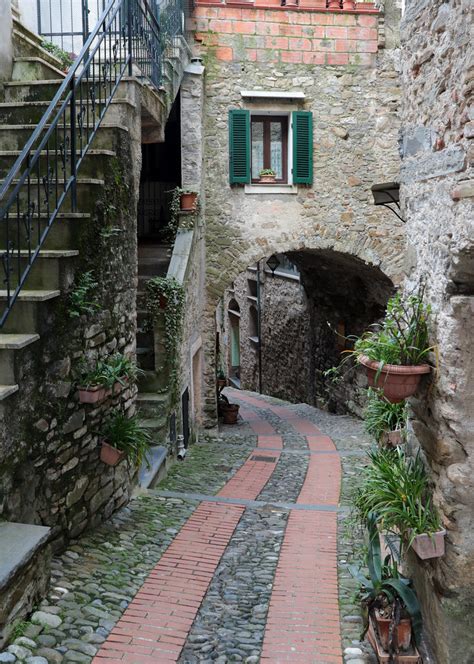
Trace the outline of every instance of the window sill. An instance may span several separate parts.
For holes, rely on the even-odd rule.
[[[246,194],[292,194],[294,195],[298,193],[297,185],[279,184],[269,184],[263,185],[255,184],[253,185],[245,185],[244,190]]]

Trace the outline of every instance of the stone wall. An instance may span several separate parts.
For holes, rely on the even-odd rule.
[[[474,181],[472,173],[474,122],[472,103],[474,78],[472,36],[472,5],[468,0],[419,2],[409,1],[403,23],[403,81],[404,89],[402,145],[403,157],[401,194],[407,219],[407,289],[413,289],[421,279],[426,282],[427,298],[432,307],[431,342],[436,345],[436,371],[423,393],[413,401],[413,450],[421,447],[433,477],[435,502],[440,508],[447,533],[445,557],[427,563],[411,560],[418,592],[423,601],[424,617],[437,662],[466,664],[474,659],[472,632],[474,609],[474,415],[472,387],[474,368],[472,333],[474,326],[474,220],[473,207]]]
[[[261,318],[262,392],[280,398],[293,402],[309,402],[309,371],[311,350],[308,345],[309,335],[309,315],[305,293],[297,277],[276,273],[274,277],[262,268],[260,272],[261,286]],[[227,375],[231,375],[231,352],[230,347],[232,314],[228,314],[229,305],[233,300],[237,302],[241,311],[240,324],[240,347],[241,369],[240,376],[241,388],[255,391],[259,391],[259,369],[258,344],[249,339],[252,331],[249,318],[250,306],[256,306],[255,300],[249,298],[248,280],[253,281],[256,285],[257,270],[248,270],[234,281],[233,289],[226,291],[224,302],[224,351]]]
[[[61,548],[88,527],[95,526],[128,500],[135,470],[123,462],[113,469],[99,461],[101,425],[112,409],[120,407],[130,414],[134,412],[135,386],[130,386],[96,406],[79,403],[77,389],[82,362],[92,368],[98,359],[119,352],[134,358],[136,326],[136,210],[140,169],[140,105],[127,107],[129,132],[117,131],[110,146],[120,157],[108,157],[103,167],[106,182],[98,194],[89,193],[91,219],[77,220],[76,247],[81,252],[76,264],[68,263],[62,274],[63,293],[60,299],[41,304],[39,333],[41,337],[37,343],[24,349],[16,358],[22,372],[19,391],[2,403],[0,446],[0,514],[2,519],[50,526],[54,549]],[[78,317],[70,317],[70,294],[83,273],[91,270],[98,286],[90,296],[94,303],[94,310]]]
[[[370,190],[372,183],[397,179],[399,167],[397,145],[399,84],[398,79],[398,49],[377,50],[379,15],[340,12],[294,11],[279,8],[262,10],[199,4],[196,9],[196,25],[206,68],[205,153],[206,236],[208,357],[212,361],[215,353],[213,340],[215,308],[219,299],[236,276],[258,260],[273,253],[311,249],[325,249],[357,257],[364,263],[376,266],[396,284],[401,280],[404,226],[389,212],[374,207]],[[298,186],[290,193],[251,193],[242,186],[229,186],[228,163],[228,110],[245,107],[254,110],[312,110],[314,118],[314,182],[311,187]],[[303,102],[280,102],[270,99],[257,103],[242,99],[241,91],[254,89],[281,92],[297,90],[305,94]],[[334,64],[305,56],[307,44],[310,56],[317,55],[312,39],[324,41],[331,53],[344,42],[344,61]],[[207,378],[207,411],[213,421],[215,410],[214,369],[210,363]],[[252,59],[251,48],[266,52]],[[339,36],[329,38],[329,25]],[[366,57],[359,60],[350,56],[358,52]]]

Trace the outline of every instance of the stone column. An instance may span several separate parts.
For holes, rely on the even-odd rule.
[[[0,0],[0,81],[10,80],[12,71],[13,49],[12,38],[12,7],[11,0]]]
[[[203,119],[204,79],[204,67],[197,59],[185,68],[181,88],[181,156],[182,184],[183,188],[194,188],[201,193],[202,166],[203,152],[202,147],[203,143],[202,128]]]

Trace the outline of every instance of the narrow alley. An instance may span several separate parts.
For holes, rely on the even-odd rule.
[[[240,404],[241,419],[236,427],[223,426],[218,438],[193,446],[184,462],[173,467],[167,479],[155,490],[143,491],[107,523],[81,539],[54,561],[51,591],[29,623],[23,624],[21,644],[17,646],[19,661],[30,655],[33,662],[124,662],[132,663],[258,662],[329,663],[343,662],[343,649],[353,664],[371,660],[358,640],[361,619],[350,599],[354,585],[346,570],[348,558],[363,554],[355,532],[345,526],[345,497],[364,462],[364,450],[369,444],[360,421],[348,416],[331,415],[306,405],[291,405],[279,400],[227,389],[233,401]],[[344,490],[339,496],[342,473]]]

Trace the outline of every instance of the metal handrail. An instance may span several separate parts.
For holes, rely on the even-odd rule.
[[[125,73],[132,75],[134,64],[156,88],[161,84],[162,49],[167,37],[146,0],[110,0],[75,61],[0,187],[0,202],[6,198],[6,202],[0,209],[0,226],[6,247],[0,256],[5,274],[6,294],[6,306],[0,318],[0,329],[4,324],[27,278],[66,197],[71,193],[71,209],[75,211],[77,204],[77,174],[85,156]]]

